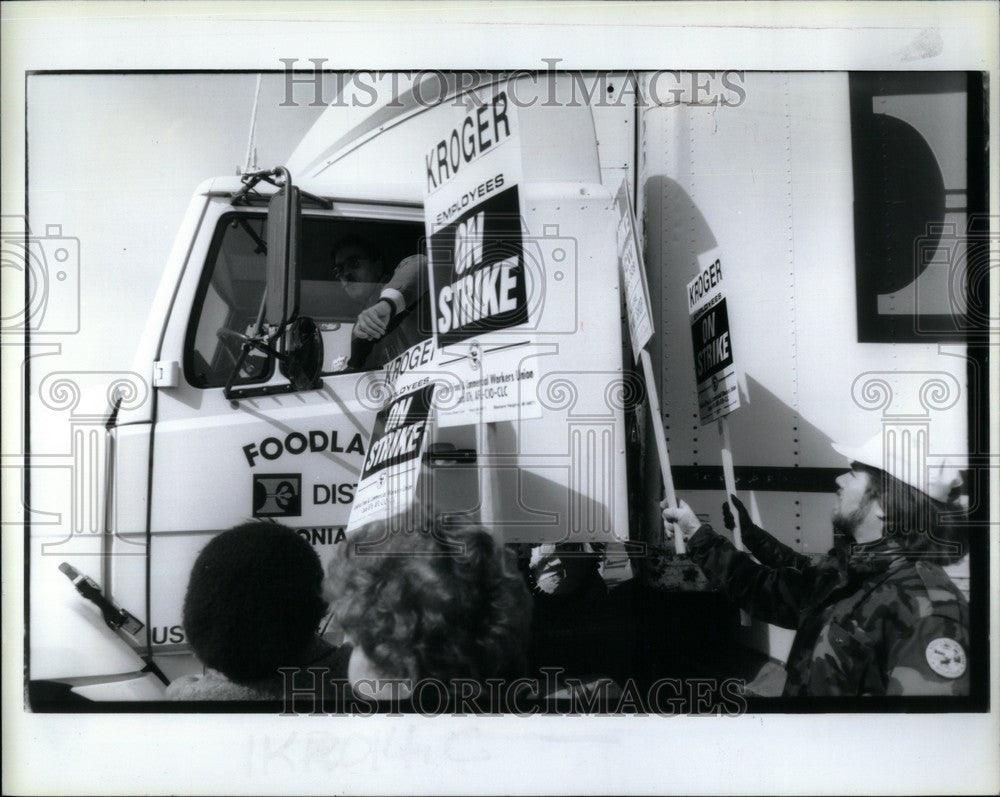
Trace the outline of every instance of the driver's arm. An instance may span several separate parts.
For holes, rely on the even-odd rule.
[[[384,286],[376,302],[359,314],[353,333],[353,337],[368,340],[377,340],[384,336],[392,319],[410,307],[419,296],[421,270],[426,270],[427,256],[418,254],[407,257],[400,262],[388,283]]]
[[[415,302],[419,295],[420,287],[420,272],[426,272],[427,264],[427,257],[421,253],[405,257],[398,265],[390,279],[386,284],[380,294],[380,299],[387,299],[394,305],[394,314],[401,313]]]

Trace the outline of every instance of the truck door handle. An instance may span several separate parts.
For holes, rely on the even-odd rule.
[[[450,443],[434,443],[428,447],[425,457],[426,462],[432,467],[475,464],[477,460],[477,452],[473,449],[459,449]]]

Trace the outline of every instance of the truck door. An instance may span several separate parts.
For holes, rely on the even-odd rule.
[[[272,357],[256,352],[246,359],[233,383],[246,397],[230,400],[223,394],[240,354],[240,335],[255,329],[266,286],[267,218],[264,206],[233,207],[226,195],[211,200],[173,305],[156,368],[161,373],[175,373],[174,382],[157,387],[150,469],[148,578],[134,555],[113,564],[116,595],[129,606],[143,607],[148,593],[149,641],[159,653],[183,645],[182,606],[189,571],[197,554],[212,535],[249,519],[272,519],[294,528],[314,545],[324,564],[344,533],[379,396],[372,394],[370,369],[377,369],[407,343],[390,333],[355,371],[342,370],[351,350],[351,332],[358,312],[379,296],[380,282],[338,278],[333,261],[334,249],[347,239],[368,244],[388,274],[403,258],[421,251],[424,221],[419,207],[373,207],[339,202],[333,210],[305,209],[302,228],[301,313],[315,320],[324,340],[324,362],[320,388],[296,392],[280,392],[289,383]],[[125,534],[115,545],[135,544]]]

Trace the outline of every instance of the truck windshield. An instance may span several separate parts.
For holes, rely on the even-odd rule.
[[[303,218],[300,315],[314,319],[324,339],[324,375],[342,371],[352,351],[352,331],[359,312],[374,303],[402,259],[424,250],[423,227],[419,222],[396,222],[324,217]],[[258,326],[266,284],[266,215],[259,213],[228,213],[219,220],[196,298],[187,335],[184,369],[189,384],[201,388],[224,387],[241,352],[241,335],[253,334]],[[265,383],[275,374],[273,359],[255,351],[245,359],[234,385]],[[356,370],[379,368],[397,349],[390,331],[385,340],[365,351],[361,360],[354,363]]]

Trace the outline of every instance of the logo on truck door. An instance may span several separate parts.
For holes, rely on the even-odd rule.
[[[329,432],[318,430],[311,430],[307,432],[290,432],[284,438],[272,437],[264,438],[259,444],[251,443],[241,447],[249,467],[255,467],[261,458],[270,461],[277,459],[286,453],[294,455],[306,453],[321,453],[325,452],[365,454],[363,437],[360,433],[354,433],[348,442],[345,437],[341,439],[339,431],[334,430]]]
[[[301,474],[253,474],[253,518],[297,517],[301,516]]]

